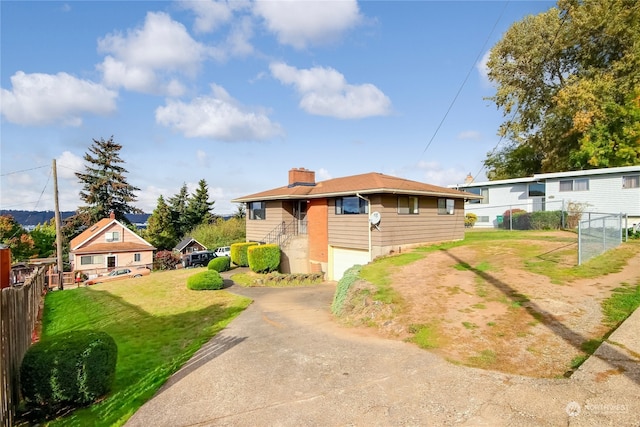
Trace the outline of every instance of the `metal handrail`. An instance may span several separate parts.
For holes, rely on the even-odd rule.
[[[270,244],[276,244],[281,247],[288,242],[288,241],[292,236],[305,235],[307,228],[307,221],[301,220],[294,220],[287,224],[284,220],[264,237],[263,242]]]

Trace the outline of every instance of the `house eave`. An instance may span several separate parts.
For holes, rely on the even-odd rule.
[[[372,189],[359,189],[337,192],[332,192],[312,194],[292,195],[275,195],[269,196],[247,197],[233,199],[232,202],[237,203],[246,203],[256,201],[298,200],[345,197],[354,196],[357,194],[368,195],[381,194],[410,195],[432,197],[445,197],[459,199],[481,199],[484,197],[477,195],[461,191],[457,193],[447,192],[421,191],[386,188],[376,188]]]

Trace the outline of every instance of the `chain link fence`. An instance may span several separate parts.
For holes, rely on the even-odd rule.
[[[624,214],[615,214],[593,213],[585,212],[583,218],[579,221],[578,230],[578,266],[590,259],[620,245],[623,239],[623,228],[625,224],[625,218]]]

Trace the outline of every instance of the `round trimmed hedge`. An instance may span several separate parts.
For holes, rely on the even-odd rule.
[[[111,336],[101,331],[77,330],[46,338],[30,347],[23,358],[20,371],[21,391],[29,407],[53,413],[59,408],[68,405],[77,407],[90,403],[107,394],[111,389],[115,376],[117,356],[117,345]]]
[[[226,271],[230,269],[230,257],[226,256],[222,256],[213,259],[209,262],[208,266],[208,270],[214,270],[218,272],[222,272]]]
[[[187,279],[187,288],[193,290],[218,290],[223,288],[223,279],[217,271],[213,270],[207,270],[195,274],[191,276]]]

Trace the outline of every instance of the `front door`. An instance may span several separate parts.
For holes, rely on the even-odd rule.
[[[307,234],[307,224],[306,220],[307,212],[307,200],[299,200],[298,203],[297,210],[298,230],[298,234]]]
[[[116,267],[116,256],[109,255],[108,257],[107,255],[107,268],[110,270]]]

